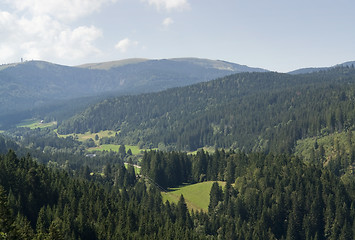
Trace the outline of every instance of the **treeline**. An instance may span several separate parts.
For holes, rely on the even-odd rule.
[[[136,183],[123,182],[120,187],[110,184],[104,184],[97,181],[89,181],[81,177],[71,177],[63,171],[53,170],[33,161],[28,157],[18,158],[12,150],[5,155],[0,155],[0,235],[2,239],[146,239],[202,239],[202,235],[193,232],[193,222],[183,199],[177,204],[163,204],[160,193],[154,188],[147,188],[144,182]]]
[[[70,176],[64,171],[52,169],[33,161],[29,156],[18,158],[13,150],[4,155],[0,155],[0,237],[7,239],[233,239],[353,239],[355,232],[355,192],[353,188],[343,185],[341,180],[327,169],[322,169],[315,165],[306,165],[298,158],[282,154],[277,155],[254,153],[247,154],[219,151],[211,157],[204,152],[199,153],[201,159],[207,158],[205,162],[197,164],[204,169],[189,176],[178,175],[189,178],[193,181],[216,180],[224,179],[227,183],[223,189],[216,183],[211,187],[209,212],[188,212],[183,195],[177,204],[163,203],[160,192],[152,185],[143,179],[132,178],[132,169],[108,167],[101,179],[82,176]],[[186,153],[165,153],[147,153],[146,158],[170,158],[181,164],[187,161]],[[213,161],[224,166],[213,172],[215,166],[209,166]],[[160,161],[151,161],[150,167],[154,168]],[[191,168],[196,169],[194,161]],[[123,175],[125,180],[119,180]]]
[[[76,140],[71,136],[65,137],[67,138],[62,138],[58,137],[53,128],[37,128],[33,129],[22,127],[18,128],[8,129],[5,134],[10,138],[18,142],[22,146],[27,147],[44,151],[45,148],[66,149],[78,150],[78,149],[81,144],[80,142]]]
[[[231,182],[235,177],[235,172],[242,175],[249,163],[245,154],[240,152],[236,153],[232,151],[226,153],[225,151],[216,149],[215,154],[209,154],[203,150],[199,150],[196,155],[187,155],[186,153],[154,151],[145,152],[141,162],[141,174],[147,176],[159,185],[165,188],[177,186],[183,183],[194,183],[206,181],[226,181],[228,177]]]
[[[239,152],[217,150],[213,155],[200,151],[194,156],[190,156],[183,153],[166,153],[153,151],[145,154],[142,163],[142,174],[146,174],[159,185],[166,187],[187,182],[192,183],[210,180],[226,181],[226,185],[223,190],[217,182],[213,184],[210,195],[209,216],[195,215],[199,220],[198,231],[225,239],[352,239],[355,233],[355,191],[353,183],[347,186],[327,168],[322,169],[321,165],[307,165],[299,158],[283,154],[271,154],[253,153],[247,154]]]
[[[323,135],[354,127],[355,113],[354,109],[355,89],[355,70],[350,67],[340,67],[329,70],[310,74],[294,75],[274,73],[246,73],[236,74],[213,81],[182,88],[173,89],[158,93],[108,99],[89,108],[85,111],[60,125],[58,131],[64,133],[109,130],[121,131],[118,138],[113,137],[111,141],[127,144],[136,144],[148,147],[162,145],[168,149],[185,150],[195,150],[204,146],[214,146],[218,147],[240,149],[244,151],[292,152],[295,144],[298,139],[311,136]]]
[[[28,128],[17,128],[7,132],[5,137],[0,135],[0,153],[4,154],[7,153],[8,149],[14,149],[19,156],[25,156],[28,154],[38,162],[54,168],[62,169],[72,175],[76,175],[80,172],[87,171],[98,174],[102,173],[104,168],[108,165],[114,166],[117,165],[123,165],[124,161],[134,160],[127,154],[125,149],[119,152],[109,151],[98,152],[94,154],[88,154],[85,150],[87,146],[85,146],[86,142],[80,142],[72,137],[60,138],[51,129],[45,128],[42,129],[38,128],[32,130]]]
[[[0,154],[4,154],[8,152],[8,149],[13,149],[17,150],[19,148],[18,144],[14,141],[8,138],[7,138],[0,134]]]
[[[353,239],[355,232],[355,204],[354,191],[348,192],[340,180],[327,170],[323,170],[315,166],[307,166],[299,159],[282,155],[272,155],[262,156],[253,154],[247,158],[255,166],[249,168],[245,174],[237,177],[234,185],[226,184],[223,192],[216,182],[211,188],[209,211],[210,216],[221,215],[221,223],[215,231],[222,234],[226,239]]]
[[[149,151],[144,153],[141,163],[141,174],[145,175],[162,187],[165,188],[178,186],[184,183],[196,183],[206,181],[226,181],[234,184],[235,179],[247,173],[248,168],[256,168],[258,163],[255,159],[260,157],[259,161],[266,157],[265,153],[253,153],[247,154],[243,152],[231,150],[229,151],[215,149],[215,152],[211,154],[201,149],[195,155],[190,155],[180,152]],[[327,154],[333,154],[333,157],[326,158],[326,153],[322,145],[312,149],[312,154],[311,159],[301,156],[304,162],[308,164],[314,164],[320,168],[324,168],[328,170],[338,177],[342,177],[343,181],[347,186],[354,187],[355,183],[354,172],[354,152],[352,151],[349,156],[345,151],[332,152]]]

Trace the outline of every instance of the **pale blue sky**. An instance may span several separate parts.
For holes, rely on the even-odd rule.
[[[38,59],[66,65],[75,65],[85,63],[118,60],[128,58],[149,58],[153,59],[183,57],[195,57],[224,60],[254,67],[260,67],[275,71],[285,72],[304,67],[314,67],[329,66],[348,61],[355,60],[355,1],[351,0],[307,0],[293,1],[283,0],[123,0],[0,0],[0,64],[19,61],[21,57],[28,60]]]

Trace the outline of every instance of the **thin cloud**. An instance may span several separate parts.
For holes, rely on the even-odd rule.
[[[59,19],[63,21],[71,21],[90,14],[98,10],[105,4],[116,2],[116,0],[59,0],[25,0],[27,1],[19,0],[4,0],[18,12],[25,14],[29,13],[33,16],[46,15],[50,16],[52,18]]]
[[[128,48],[132,47],[133,46],[137,46],[138,44],[138,42],[136,41],[132,41],[128,38],[126,38],[121,40],[115,45],[115,49],[116,49],[122,53],[123,53],[127,52]]]
[[[141,1],[148,2],[149,5],[153,5],[154,6],[159,10],[163,9],[168,11],[175,10],[186,10],[190,8],[190,5],[187,0],[143,0]]]
[[[164,19],[162,23],[163,26],[167,28],[168,27],[172,24],[174,23],[173,19],[169,17],[168,17]]]

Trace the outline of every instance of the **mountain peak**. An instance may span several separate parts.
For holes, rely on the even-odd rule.
[[[103,70],[108,70],[112,68],[125,66],[125,65],[141,63],[142,62],[149,61],[149,59],[141,58],[131,58],[129,59],[125,59],[121,60],[104,62],[94,63],[89,63],[81,65],[75,67],[92,69]]]

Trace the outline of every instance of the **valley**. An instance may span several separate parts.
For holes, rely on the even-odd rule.
[[[200,59],[177,59],[161,60],[131,59],[126,61],[90,64],[72,68],[40,62],[33,62],[19,66],[9,66],[0,70],[0,76],[6,69],[23,74],[33,66],[55,78],[61,76],[70,78],[79,73],[94,82],[98,73],[103,82],[101,91],[95,84],[82,91],[87,91],[93,87],[98,95],[86,92],[77,100],[68,92],[62,88],[61,100],[53,105],[26,106],[17,101],[23,108],[3,115],[0,136],[0,209],[5,209],[0,215],[0,234],[19,239],[23,236],[30,239],[291,239],[351,239],[355,234],[355,179],[354,175],[355,157],[355,69],[351,64],[319,69],[302,69],[289,74],[249,68],[230,63]],[[146,78],[129,86],[137,92],[105,92],[105,77],[111,70],[122,77],[129,71],[141,72]],[[24,96],[46,101],[39,91],[30,96],[23,92]],[[46,75],[38,79],[38,84],[48,84]],[[186,79],[184,83],[168,85],[178,79]],[[140,91],[137,86],[145,81]],[[161,85],[161,79],[170,80]],[[189,80],[183,73],[192,76]],[[157,73],[156,77],[146,80]]]
[[[0,240],[355,240],[355,30],[355,1],[203,1],[181,0],[60,0],[2,0],[0,7]]]

